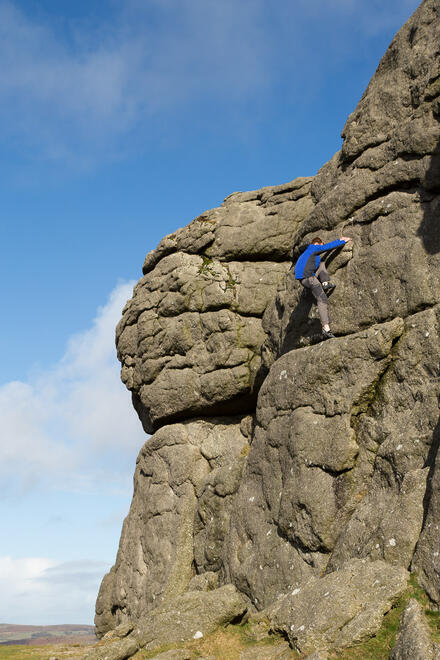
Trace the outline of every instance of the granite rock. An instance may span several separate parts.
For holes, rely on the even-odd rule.
[[[273,621],[304,654],[342,646],[373,634],[404,583],[407,568],[413,569],[436,607],[440,606],[440,561],[436,550],[440,520],[439,402],[440,398],[440,238],[440,8],[438,0],[425,0],[393,40],[363,96],[344,127],[342,149],[312,178],[229,196],[219,208],[210,210],[165,239],[145,259],[143,273],[116,331],[123,378],[146,432],[155,432],[142,449],[137,463],[133,504],[124,525],[116,564],[103,581],[97,603],[97,631],[101,635],[121,624],[143,622],[140,633],[147,634],[147,618],[163,607],[162,634],[174,626],[168,615],[178,598],[205,598],[233,584],[250,609],[275,612]],[[329,300],[335,339],[322,343],[316,307],[290,270],[291,247],[295,258],[315,234],[327,241],[346,234],[354,240],[328,258],[329,273],[337,285]],[[307,592],[316,602],[314,631],[301,624],[298,604]],[[327,583],[333,587],[335,610],[327,613],[318,596]],[[130,644],[134,633],[112,644]]]
[[[241,454],[249,445],[240,428],[241,417],[220,420],[199,420],[163,427],[146,442],[139,454],[134,480],[134,493],[130,511],[124,523],[116,563],[104,579],[97,599],[95,623],[98,637],[122,623],[139,621],[147,612],[171,601],[187,589],[194,574],[195,557],[193,537],[197,515],[198,546],[196,552],[198,557],[213,557],[212,543],[221,546],[226,532],[232,497],[230,475],[240,472],[244,458]],[[230,493],[216,500],[216,511],[223,525],[206,523],[208,530],[204,535],[198,508],[205,510],[207,501],[206,490],[213,476],[218,491]]]
[[[133,402],[146,431],[151,433],[161,425],[187,417],[240,414],[254,409],[261,363],[260,350],[265,336],[261,326],[262,316],[281,278],[289,268],[292,235],[311,209],[310,178],[302,178],[281,186],[270,187],[248,193],[237,193],[227,198],[222,206],[207,212],[165,239],[146,258],[143,277],[134,288],[133,297],[127,304],[117,330],[118,356],[122,365],[122,379],[133,395]]]
[[[378,395],[378,389],[393,361],[395,346],[404,332],[404,323],[400,318],[356,334],[286,353],[273,365],[260,391],[254,437],[231,519],[231,527],[226,554],[227,575],[241,591],[247,595],[258,609],[266,607],[281,594],[296,588],[305,580],[324,571],[340,534],[362,497],[373,471],[372,445],[368,436],[358,436],[356,423],[358,414],[367,414]]]
[[[247,605],[244,599],[234,586],[229,584],[208,592],[196,591],[188,591],[163,604],[138,620],[134,630],[130,635],[121,640],[103,640],[90,650],[84,660],[125,660],[141,649],[151,652],[165,645],[172,645],[200,638],[229,623],[240,618],[246,613]],[[175,655],[180,649],[170,649]],[[183,652],[178,657],[183,657]]]
[[[400,625],[396,643],[391,652],[390,656],[390,660],[437,660],[440,656],[440,647],[432,641],[429,628],[421,605],[415,599],[411,599],[404,611],[401,617]]]
[[[335,335],[353,333],[364,327],[396,317],[404,318],[438,302],[438,274],[440,267],[440,241],[438,232],[440,161],[440,103],[439,8],[437,0],[424,0],[419,8],[394,38],[356,109],[348,119],[342,134],[344,139],[342,149],[320,171],[313,180],[312,193],[315,206],[294,236],[295,245],[300,245],[318,233],[326,241],[343,235],[354,238],[332,262],[330,268],[337,287],[330,299]],[[265,347],[265,360],[269,364],[285,351],[314,341],[319,326],[315,308],[300,286],[287,276],[283,280],[273,303],[265,312],[264,327],[269,337]]]
[[[368,639],[381,627],[383,616],[406,589],[408,574],[404,569],[392,566],[382,561],[351,560],[340,570],[320,579],[312,578],[299,590],[285,596],[268,609],[267,614],[271,621],[271,630],[286,633],[293,648],[301,653],[306,653],[335,648],[340,649]]]
[[[208,592],[186,592],[175,599],[172,604],[153,611],[139,624],[140,632],[136,634],[140,647],[150,651],[161,646],[165,642],[171,644],[190,640],[205,636],[218,628],[242,617],[246,613],[247,605],[241,594],[230,584]]]

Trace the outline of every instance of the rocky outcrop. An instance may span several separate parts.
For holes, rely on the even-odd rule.
[[[340,571],[336,571],[320,579],[313,578],[305,584],[303,588],[297,589],[280,599],[268,612],[271,630],[281,630],[286,634],[293,648],[302,654],[332,648],[343,648],[368,639],[378,631],[382,624],[383,615],[406,589],[407,581],[407,572],[400,567],[394,567],[382,561],[368,562],[364,560],[352,560]]]
[[[196,568],[199,573],[223,570],[222,550],[228,530],[233,499],[240,483],[252,431],[256,394],[261,377],[262,316],[282,276],[291,267],[290,254],[293,233],[313,206],[310,194],[311,178],[302,178],[285,185],[231,195],[220,208],[208,212],[174,234],[165,238],[145,260],[143,277],[137,285],[117,330],[118,355],[122,364],[122,378],[133,394],[133,402],[147,432],[160,427],[140,452],[135,473],[133,502],[123,528],[116,564],[102,583],[96,606],[96,629],[99,635],[127,620],[137,620],[159,603],[168,602],[186,590]],[[176,423],[182,416],[190,419]]]
[[[334,311],[333,331],[344,336],[376,323],[400,316],[404,318],[420,310],[437,304],[440,241],[438,232],[440,161],[439,145],[440,139],[440,66],[438,48],[438,2],[426,0],[394,39],[355,112],[349,118],[343,131],[344,147],[315,177],[311,190],[316,206],[296,233],[295,242],[301,244],[318,232],[324,239],[340,234],[353,236],[354,242],[351,251],[337,257],[332,264],[337,273],[338,286],[331,298]],[[269,337],[266,348],[266,359],[276,359],[280,354],[314,339],[315,324],[308,316],[309,299],[286,277],[274,302],[266,312],[264,327]]]
[[[380,627],[382,617],[404,588],[408,568],[416,571],[432,602],[440,607],[440,563],[436,548],[440,513],[439,412],[440,390],[440,233],[440,7],[437,0],[425,0],[390,45],[359,104],[344,126],[342,150],[312,179],[297,179],[285,185],[234,195],[161,242],[145,261],[143,275],[116,331],[123,378],[146,432],[155,432],[141,450],[136,470],[133,503],[124,525],[116,564],[103,581],[97,603],[97,631],[100,635],[130,621],[147,628],[154,611],[175,612],[175,603],[189,593],[209,594],[234,584],[249,611],[271,612],[273,630],[283,630],[292,645],[305,654],[342,647],[371,635]],[[346,234],[354,240],[330,258],[328,266],[337,287],[330,299],[334,339],[322,343],[314,302],[292,277],[289,255],[317,234],[327,241]],[[302,612],[316,598],[315,618],[298,634]],[[326,585],[331,585],[333,620],[326,612]]]
[[[115,565],[103,581],[96,605],[96,628],[101,634],[127,621],[138,621],[150,610],[171,602],[188,588],[196,566],[205,575],[213,568],[218,569],[219,556],[228,528],[233,496],[239,485],[246,455],[249,447],[247,437],[250,418],[224,418],[217,420],[188,422],[163,427],[146,443],[139,454],[134,481],[134,495],[129,514],[124,522],[118,554]],[[214,582],[207,580],[205,586],[191,585],[192,589],[209,589],[216,586],[216,574]]]
[[[310,192],[311,178],[301,178],[287,184],[247,193],[236,193],[227,198],[221,207],[207,212],[173,235],[167,236],[145,260],[143,277],[135,287],[133,297],[126,307],[117,331],[118,356],[122,364],[122,379],[133,394],[133,402],[147,432],[151,432],[163,424],[190,417],[239,414],[254,411],[261,364],[260,352],[264,337],[261,320],[269,300],[273,298],[278,282],[290,267],[290,256],[293,234],[313,207]]]

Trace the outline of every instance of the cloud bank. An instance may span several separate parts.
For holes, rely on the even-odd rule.
[[[0,621],[4,623],[27,624],[31,621],[33,625],[46,625],[50,622],[73,624],[93,624],[93,610],[96,596],[103,573],[110,568],[107,563],[94,561],[58,562],[38,557],[17,559],[7,556],[0,556],[0,592],[2,596],[0,604]],[[60,612],[66,619],[60,619]]]
[[[26,382],[12,382],[0,387],[0,417],[2,421],[2,441],[0,445],[0,484],[3,494],[11,496],[36,488],[45,490],[116,492],[120,489],[126,490],[131,478],[133,458],[146,438],[131,404],[130,396],[120,381],[114,345],[114,329],[126,301],[131,295],[133,283],[125,283],[117,286],[111,294],[107,303],[99,309],[91,328],[71,338],[64,355],[58,363],[35,375]]]

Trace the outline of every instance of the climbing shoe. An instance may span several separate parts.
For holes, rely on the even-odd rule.
[[[327,331],[323,330],[322,333],[324,339],[336,338],[335,337],[335,336],[331,331]]]
[[[333,283],[329,281],[325,281],[327,282],[322,283],[322,287],[324,290],[325,291],[331,291],[336,288],[336,285]]]

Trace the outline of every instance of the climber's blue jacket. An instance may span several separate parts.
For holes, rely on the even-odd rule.
[[[319,266],[321,259],[320,254],[345,245],[345,240],[335,240],[335,241],[322,245],[314,244],[310,244],[297,260],[295,267],[295,278],[300,280],[301,279],[313,276]]]

